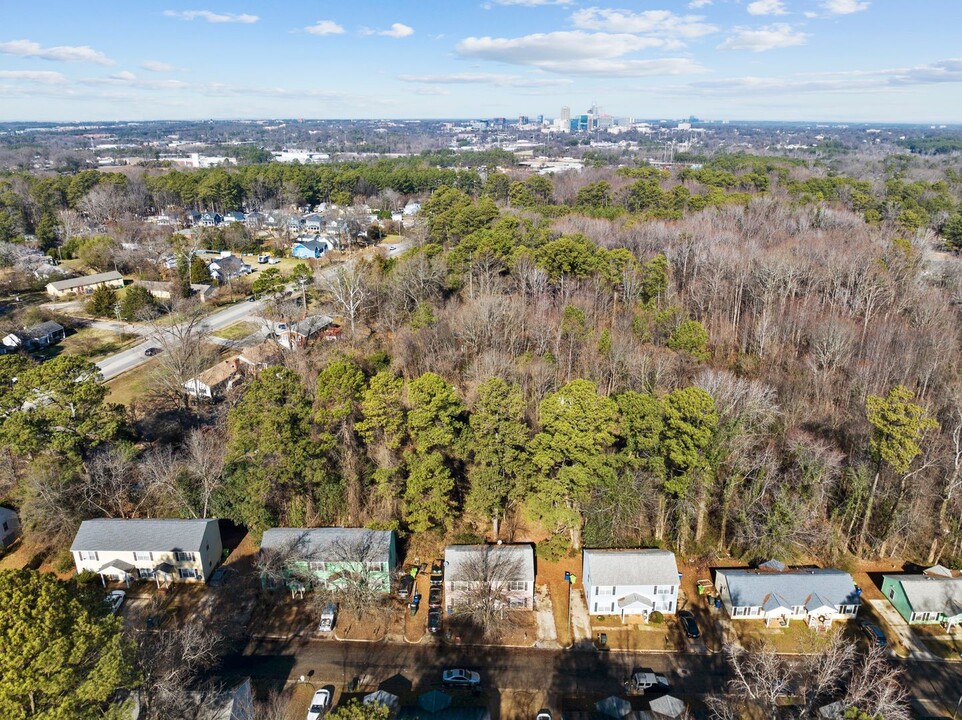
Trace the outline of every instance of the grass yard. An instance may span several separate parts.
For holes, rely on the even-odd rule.
[[[763,620],[740,620],[732,624],[742,646],[749,648],[765,643],[779,653],[791,654],[795,653],[804,654],[815,652],[828,641],[828,634],[811,630],[802,621],[793,621],[785,628],[773,626],[766,628]],[[843,627],[839,627],[832,632],[843,632]]]
[[[125,405],[129,405],[135,399],[143,395],[149,390],[159,364],[157,360],[153,359],[134,370],[123,374],[107,383],[108,391],[106,401]]]
[[[133,333],[122,336],[118,334],[92,327],[87,327],[81,329],[65,338],[59,345],[61,352],[83,357],[93,362],[131,347],[143,341],[141,336]]]
[[[240,321],[213,333],[213,337],[234,341],[240,341],[258,331],[261,327],[257,324],[249,321]]]

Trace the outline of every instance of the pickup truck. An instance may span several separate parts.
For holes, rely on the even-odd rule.
[[[625,690],[628,695],[643,695],[646,691],[651,690],[667,691],[670,690],[670,685],[667,679],[664,675],[656,674],[651,668],[640,668],[635,670],[625,683]]]

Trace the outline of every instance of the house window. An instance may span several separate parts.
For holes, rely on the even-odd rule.
[[[152,560],[152,552],[135,551],[133,552],[135,562],[138,561],[148,561],[148,562]]]
[[[192,562],[194,559],[194,554],[191,552],[176,551],[175,554],[175,560],[179,562]]]
[[[138,568],[137,572],[140,579],[152,579],[154,576],[154,570],[147,568]]]
[[[320,561],[310,561],[309,564],[309,569],[312,571],[326,571],[326,562]]]
[[[366,571],[371,572],[382,572],[386,570],[386,563],[378,561],[379,562],[365,562],[365,567]]]
[[[601,586],[595,589],[597,590],[596,595],[607,596],[614,595],[614,587],[605,586]]]
[[[190,568],[180,568],[179,571],[179,575],[181,579],[196,579],[196,574],[194,570]]]
[[[800,615],[804,614],[804,607],[802,606],[793,606],[792,609],[792,614],[796,615]]]
[[[460,591],[462,592],[470,590],[470,583],[466,581],[452,581],[451,583],[452,591]]]
[[[523,591],[527,590],[527,581],[508,581],[508,591]]]
[[[890,588],[889,593],[889,597],[890,599],[894,599],[894,588]]]
[[[90,551],[79,551],[80,561],[98,561],[98,553]]]

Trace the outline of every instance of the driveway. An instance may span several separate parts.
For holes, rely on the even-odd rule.
[[[897,634],[902,643],[909,652],[912,659],[926,661],[940,661],[940,659],[924,647],[910,627],[898,612],[886,600],[870,599],[868,601],[875,612],[884,619],[893,632]]]

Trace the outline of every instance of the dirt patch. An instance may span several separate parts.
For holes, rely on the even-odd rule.
[[[336,639],[374,642],[384,640],[388,634],[399,630],[400,621],[398,614],[392,606],[386,606],[374,612],[356,614],[345,610],[339,612],[334,632]]]
[[[551,562],[539,558],[537,564],[537,571],[536,584],[547,586],[550,595],[557,640],[564,648],[572,645],[572,636],[569,619],[569,588],[571,595],[583,592],[580,575],[581,571],[580,563],[577,557],[569,557],[557,562]],[[565,571],[575,573],[578,582],[571,586],[565,579]]]

